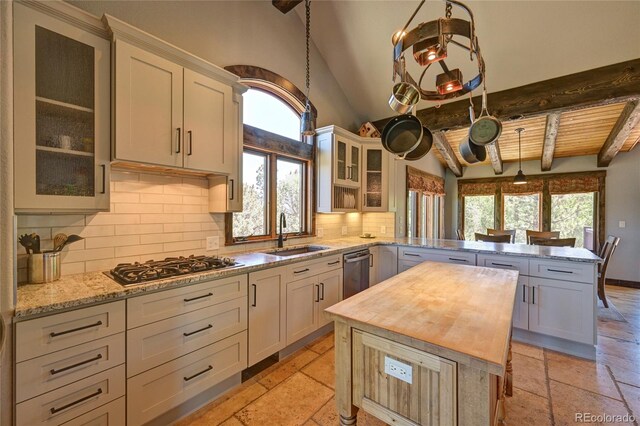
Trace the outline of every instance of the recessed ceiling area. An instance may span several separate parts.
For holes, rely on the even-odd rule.
[[[624,107],[624,103],[608,105],[571,111],[560,114],[560,123],[555,145],[554,158],[598,154],[614,126]],[[541,159],[545,135],[546,119],[544,115],[519,120],[503,121],[503,130],[498,142],[503,162],[518,162],[518,137],[515,129],[522,126],[525,130],[522,134],[522,161]],[[470,166],[459,153],[459,145],[468,134],[469,127],[445,132],[444,136],[451,146],[458,159],[463,166]],[[640,125],[637,125],[628,137],[620,151],[625,152],[630,150],[637,144],[640,137]],[[439,161],[446,167],[446,162],[438,150],[434,150]],[[491,163],[488,158],[482,164]]]

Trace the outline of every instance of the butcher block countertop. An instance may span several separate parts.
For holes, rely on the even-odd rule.
[[[431,262],[423,263],[324,310],[332,319],[350,323],[356,329],[358,324],[405,336],[413,340],[430,344],[444,350],[443,356],[500,376],[504,374],[508,351],[518,275],[517,271]]]

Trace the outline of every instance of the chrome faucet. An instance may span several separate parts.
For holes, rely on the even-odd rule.
[[[281,212],[279,219],[279,230],[277,247],[282,249],[283,245],[283,242],[287,240],[287,239],[288,238],[283,235],[283,227],[287,228],[286,227],[286,220],[284,212]]]

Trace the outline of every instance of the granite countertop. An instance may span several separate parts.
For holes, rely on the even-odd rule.
[[[285,258],[261,253],[241,253],[231,255],[243,266],[164,279],[136,285],[122,286],[102,272],[94,272],[64,276],[58,281],[42,284],[22,284],[18,286],[15,316],[17,321],[40,315],[86,305],[120,299],[162,289],[181,286],[226,276],[247,273],[266,268],[286,265],[304,260],[322,257],[382,244],[391,244],[435,249],[538,258],[595,263],[602,260],[585,248],[570,248],[535,246],[518,244],[489,243],[452,240],[437,240],[413,238],[379,238],[365,239],[357,237],[351,237],[332,240],[318,240],[313,244],[330,247],[326,250],[291,256]]]

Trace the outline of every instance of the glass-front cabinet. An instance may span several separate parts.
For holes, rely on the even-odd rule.
[[[379,142],[370,146],[363,144],[363,155],[364,163],[362,193],[363,191],[363,200],[362,211],[389,211],[388,188],[389,179],[388,172],[388,155]]]
[[[360,176],[361,170],[360,166],[361,158],[361,145],[337,134],[334,140],[335,161],[334,168],[334,184],[352,187],[360,187]]]
[[[96,211],[109,209],[110,111],[110,41],[21,4],[14,4],[14,33],[15,39],[14,74],[15,133],[14,138],[15,180],[15,212],[70,211]]]

